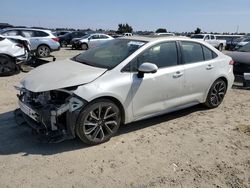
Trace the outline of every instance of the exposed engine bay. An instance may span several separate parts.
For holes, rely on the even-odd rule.
[[[51,136],[50,142],[58,142],[66,139],[70,139],[75,137],[75,127],[78,113],[79,113],[81,108],[87,103],[83,100],[73,95],[73,93],[67,90],[63,89],[56,90],[43,92],[37,92],[37,93],[26,90],[22,88],[20,91],[20,95],[18,95],[19,101],[19,106],[23,117],[26,122],[30,125],[32,129],[40,133]]]

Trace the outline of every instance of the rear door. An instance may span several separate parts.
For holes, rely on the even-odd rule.
[[[36,37],[35,36],[35,32],[32,30],[21,30],[20,33],[21,31],[21,35],[29,40],[31,45],[31,50],[36,50],[38,46],[40,43],[39,39]]]
[[[206,93],[215,77],[214,69],[216,68],[216,61],[214,61],[214,59],[217,55],[211,50],[205,46],[195,42],[184,41],[180,41],[180,46],[182,50],[182,54],[184,66],[184,86],[182,91],[183,95],[183,99],[182,101],[185,105],[185,103],[196,102],[202,102]]]

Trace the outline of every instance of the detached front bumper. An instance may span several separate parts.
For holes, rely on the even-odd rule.
[[[64,104],[58,105],[51,104],[47,104],[37,107],[32,106],[32,105],[25,101],[24,93],[18,96],[19,100],[18,103],[24,120],[32,129],[46,134],[46,135],[54,133],[62,135],[67,135],[71,138],[75,138],[75,131],[76,121],[81,109],[86,105],[86,101],[78,98],[79,97],[72,96],[67,99]]]

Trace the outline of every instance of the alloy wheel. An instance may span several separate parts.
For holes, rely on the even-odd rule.
[[[222,102],[224,97],[226,93],[226,86],[225,82],[221,80],[221,81],[216,82],[216,84],[214,84],[213,88],[212,88],[210,97],[210,101],[213,106],[217,106]]]
[[[83,124],[83,129],[84,133],[88,139],[94,142],[101,142],[109,138],[116,132],[119,127],[120,121],[119,112],[118,108],[113,107],[115,106],[100,104],[98,106],[91,109],[88,114],[85,118]]]
[[[50,51],[49,47],[45,46],[40,46],[38,49],[38,56],[41,57],[48,57],[50,53]]]

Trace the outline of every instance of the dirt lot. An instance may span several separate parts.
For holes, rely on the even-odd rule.
[[[16,92],[13,87],[24,77],[25,73],[10,77],[0,78],[0,187],[88,187],[115,187],[131,187],[135,188],[154,187],[219,187],[226,187],[239,188],[250,187],[250,91],[237,89],[229,91],[222,105],[218,109],[208,110],[199,105],[182,111],[147,120],[134,123],[126,126],[122,126],[118,134],[107,143],[91,147],[86,146],[77,139],[57,144],[40,144],[28,128],[17,125],[14,120],[13,111],[17,106]],[[58,59],[64,59],[80,52],[79,51],[64,50],[54,53]]]

